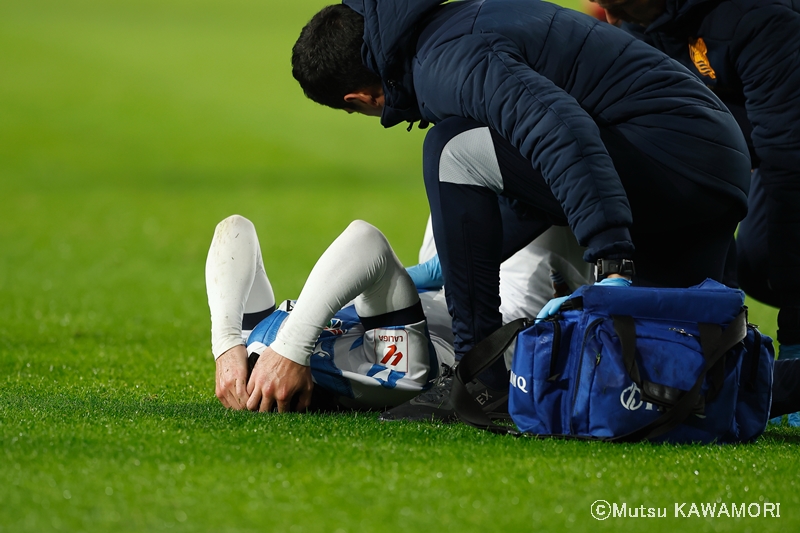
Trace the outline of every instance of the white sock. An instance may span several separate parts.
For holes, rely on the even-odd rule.
[[[208,254],[205,271],[208,301],[211,314],[212,352],[215,359],[234,346],[244,344],[242,329],[242,320],[245,313],[253,313],[263,311],[275,305],[274,293],[264,268],[259,243],[254,226],[248,219],[234,214],[217,225]]]

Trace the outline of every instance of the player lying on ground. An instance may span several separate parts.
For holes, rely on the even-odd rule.
[[[312,392],[319,387],[318,401],[333,401],[351,408],[375,408],[397,405],[417,395],[440,374],[440,364],[453,365],[452,335],[445,305],[432,305],[439,293],[431,292],[420,295],[382,233],[364,221],[353,222],[320,257],[296,302],[285,302],[276,310],[274,294],[263,266],[258,240],[252,223],[241,216],[228,217],[217,226],[205,269],[212,320],[212,350],[217,361],[216,394],[225,407],[266,411],[304,410],[312,405]],[[260,354],[248,382],[248,354]],[[290,402],[297,395],[296,406]]]
[[[256,232],[251,222],[240,216],[228,217],[217,226],[206,264],[206,277],[212,320],[212,350],[217,362],[216,394],[225,407],[266,411],[276,407],[281,411],[343,406],[355,408],[382,408],[400,404],[422,392],[440,373],[441,367],[453,365],[453,342],[451,322],[441,290],[419,292],[380,231],[365,222],[355,221],[336,239],[315,265],[297,302],[284,302],[278,310],[272,288],[264,268]],[[535,316],[539,308],[523,309],[552,297],[552,289],[541,272],[523,277],[520,271],[527,268],[529,274],[542,265],[560,267],[574,287],[585,282],[584,274],[568,267],[566,255],[579,262],[581,252],[576,243],[560,244],[559,255],[541,247],[554,245],[551,241],[566,241],[566,229],[563,235],[547,235],[551,240],[533,244],[503,270],[504,311],[512,319],[521,316]],[[429,233],[420,256],[426,260],[433,251]],[[249,381],[248,354],[260,354]],[[540,280],[542,296],[533,299],[534,283],[522,279]],[[289,403],[296,394],[298,398],[295,406]]]

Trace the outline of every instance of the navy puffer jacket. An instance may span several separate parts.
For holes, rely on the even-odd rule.
[[[667,0],[665,13],[645,29],[635,25],[625,24],[625,29],[682,63],[719,96],[736,117],[746,137],[752,153],[754,166],[758,167],[763,162],[770,167],[766,173],[785,171],[800,179],[800,0]]]
[[[735,123],[722,103],[682,66],[624,32],[579,13],[537,0],[469,0],[441,5],[439,0],[344,0],[345,4],[365,16],[365,64],[381,76],[387,100],[381,123],[388,128],[401,122],[423,119],[435,123],[452,116],[470,118],[488,126],[504,136],[540,171],[557,197],[580,244],[590,246],[585,259],[592,261],[610,250],[629,252],[633,249],[628,229],[633,224],[628,198],[600,136],[599,126],[615,126],[629,141],[661,163],[716,193],[731,196],[745,214],[748,179],[740,170],[749,167],[747,149],[741,135],[720,134],[720,124]],[[705,162],[710,146],[718,151],[722,143],[726,158]]]

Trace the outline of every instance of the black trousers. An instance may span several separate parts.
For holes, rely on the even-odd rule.
[[[800,359],[787,359],[775,361],[773,376],[773,386],[772,390],[773,394],[770,418],[800,411]]]

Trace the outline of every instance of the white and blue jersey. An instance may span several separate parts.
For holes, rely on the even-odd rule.
[[[441,293],[421,293],[420,299],[427,319],[415,323],[366,329],[352,304],[346,306],[331,319],[318,337],[310,361],[312,376],[315,385],[337,395],[341,403],[350,407],[380,407],[398,405],[414,397],[427,388],[438,375],[441,364],[452,365],[454,360],[450,319]],[[261,354],[275,339],[294,305],[294,301],[286,301],[275,311],[257,325],[247,338],[247,352]]]

